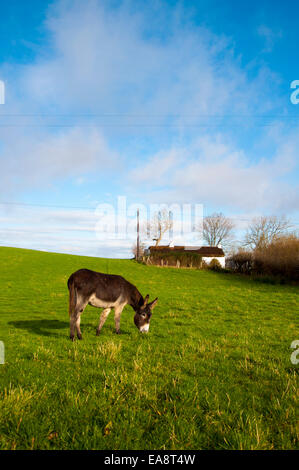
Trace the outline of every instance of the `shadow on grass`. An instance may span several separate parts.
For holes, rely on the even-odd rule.
[[[66,322],[58,320],[24,320],[20,321],[12,321],[7,323],[13,326],[16,328],[26,330],[30,332],[38,335],[49,336],[58,336],[58,334],[53,331],[46,331],[49,330],[54,330],[65,329],[69,328],[69,322]]]
[[[69,322],[62,321],[52,319],[54,320],[32,320],[12,321],[7,323],[14,327],[19,329],[26,330],[31,333],[39,335],[48,336],[58,336],[60,335],[53,330],[69,329]],[[86,330],[88,331],[92,330],[96,331],[97,324],[85,324],[81,325],[82,333]],[[107,325],[105,329],[115,333],[115,329],[112,327]],[[121,330],[121,335],[126,335],[131,334],[127,331]]]
[[[100,335],[102,335],[109,331],[113,334],[117,336],[115,331],[115,327],[111,325],[104,325],[102,330],[101,331]],[[131,333],[129,331],[125,330],[122,328],[120,328],[120,336],[127,335],[131,335]]]

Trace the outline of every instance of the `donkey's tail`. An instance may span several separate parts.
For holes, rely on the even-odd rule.
[[[69,316],[70,316],[74,313],[76,304],[76,290],[74,284],[74,280],[71,275],[68,281],[69,297]]]

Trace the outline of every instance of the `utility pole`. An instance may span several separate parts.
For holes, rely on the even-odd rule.
[[[137,251],[136,255],[137,261],[139,260],[140,250],[140,235],[139,231],[140,233],[139,226],[139,207],[137,210]]]
[[[172,211],[169,211],[169,226],[170,224],[169,233],[169,238],[171,244],[173,241],[173,215]]]

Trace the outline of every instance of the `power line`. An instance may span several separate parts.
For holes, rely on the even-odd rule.
[[[282,119],[280,118],[289,119],[299,119],[299,114],[298,116],[275,114],[260,115],[258,114],[179,114],[181,113],[170,114],[154,113],[156,114],[134,113],[65,113],[67,114],[59,113],[0,113],[0,117],[4,116],[5,117],[153,117],[176,118],[182,117],[199,118],[203,117],[206,118],[225,118],[229,117],[246,118],[266,118],[275,119],[275,118]]]
[[[69,206],[55,205],[45,204],[31,203],[11,202],[0,201],[0,205],[11,205],[16,206],[43,207],[52,208],[71,209],[77,209],[90,210],[94,210],[96,209],[92,207],[82,206]]]
[[[68,209],[80,209],[84,210],[93,211],[97,208],[93,207],[81,206],[74,206],[56,205],[46,204],[30,203],[14,202],[0,201],[0,206],[3,205],[33,207],[49,208]],[[251,221],[254,216],[252,218],[244,217],[236,215],[227,216],[227,217],[233,219],[240,221]],[[299,225],[299,221],[295,220],[291,222]],[[210,215],[209,218],[213,218]]]
[[[183,127],[186,128],[224,128],[228,127],[233,128],[238,128],[242,125],[249,127],[272,127],[276,125],[276,123],[270,123],[266,124],[262,123],[253,124],[248,122],[243,124],[242,123],[234,124],[227,123],[225,124],[185,124],[181,123],[173,124],[100,124],[87,124],[89,125],[75,124],[0,124],[0,128],[70,128],[74,127],[79,128],[117,128],[115,127],[124,128],[179,128]]]

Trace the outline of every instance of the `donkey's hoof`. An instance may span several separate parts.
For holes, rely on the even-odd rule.
[[[121,334],[120,330],[116,330],[116,332],[115,333],[119,335],[120,334]]]
[[[70,339],[73,343],[75,341],[75,337],[74,336],[70,336]]]
[[[96,330],[96,336],[99,336],[100,334],[100,330]]]
[[[78,340],[82,340],[82,335],[77,335],[78,339]]]

